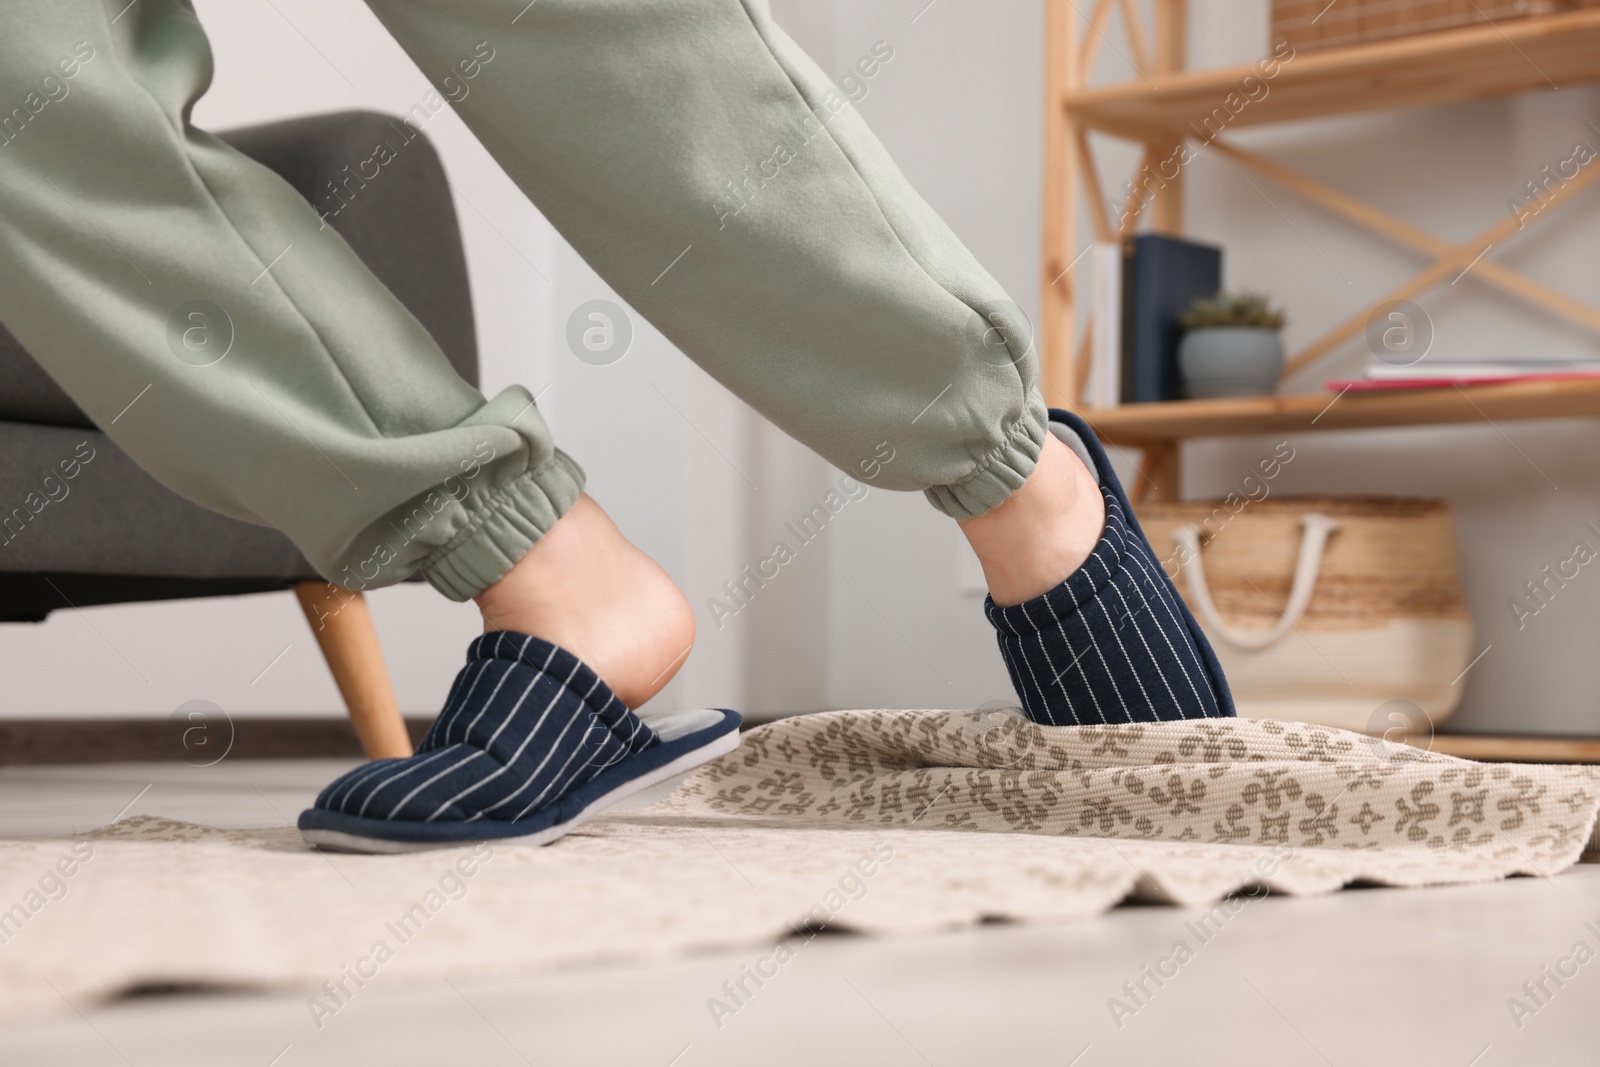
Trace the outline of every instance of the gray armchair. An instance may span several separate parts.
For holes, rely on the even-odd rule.
[[[37,622],[57,610],[109,603],[242,594],[295,588],[369,755],[407,755],[411,750],[363,600],[322,581],[289,540],[275,530],[237,521],[195,505],[157,483],[104,435],[0,324],[0,622]],[[476,336],[463,250],[448,182],[434,149],[419,135],[385,167],[383,181],[371,183],[327,221],[431,333],[463,379],[477,383]],[[369,157],[375,143],[396,140],[398,120],[371,112],[344,112],[227,131],[220,138],[279,174],[310,202],[318,203],[344,168]],[[50,499],[40,483],[66,457],[89,455],[71,481],[54,480],[60,499]],[[324,600],[337,596],[343,605],[336,613],[318,609]]]

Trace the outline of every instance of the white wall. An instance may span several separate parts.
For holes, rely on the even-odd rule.
[[[916,496],[874,492],[848,509],[738,616],[716,629],[704,605],[836,476],[718,387],[635,317],[635,348],[615,366],[588,367],[565,350],[565,320],[584,299],[609,295],[449,114],[429,126],[458,189],[488,390],[517,380],[538,391],[560,439],[590,470],[592,489],[634,539],[664,562],[696,604],[702,639],[667,699],[773,713],[829,706],[969,706],[1011,695],[975,594],[962,590],[964,548],[954,527]],[[1518,634],[1505,603],[1542,565],[1568,553],[1584,519],[1600,520],[1600,480],[1591,461],[1600,433],[1592,421],[1300,437],[1279,491],[1442,494],[1457,506],[1469,598],[1489,652],[1467,678],[1461,727],[1595,731],[1600,581],[1586,573]],[[916,186],[1030,314],[1037,305],[1042,53],[1040,4],[954,0],[774,0],[776,15],[829,71],[839,73],[880,39],[896,48],[859,107]],[[211,699],[231,711],[333,713],[339,704],[290,597],[103,608],[0,631],[0,668],[11,680],[0,714],[167,712],[189,698]],[[1246,142],[1447,237],[1463,238],[1497,220],[1519,184],[1567,153],[1600,109],[1593,89],[1247,133]],[[357,0],[276,0],[274,5],[198,0],[217,52],[217,82],[196,117],[212,128],[346,106],[405,110],[427,86]],[[1306,340],[1400,279],[1417,261],[1264,184],[1288,223],[1224,161],[1206,158],[1192,165],[1188,209],[1194,233],[1226,244],[1228,284],[1266,290],[1290,310],[1290,345]],[[372,599],[404,707],[417,713],[436,706],[475,627],[475,614],[420,587],[379,591]],[[1422,301],[1439,328],[1439,350],[1466,355],[1594,355],[1594,341],[1531,315],[1468,279]],[[1588,301],[1600,302],[1591,241],[1600,206],[1589,196],[1505,250],[1507,261]],[[1198,67],[1250,61],[1266,49],[1264,1],[1195,0],[1191,62]],[[1193,494],[1221,493],[1272,442],[1240,440],[1191,447],[1185,469]],[[1114,188],[1133,160],[1110,153],[1105,178]],[[1326,366],[1325,373],[1356,369],[1365,354],[1352,350]],[[290,650],[257,683],[252,680],[286,645]],[[1324,369],[1295,384],[1314,390]],[[1117,75],[1112,48],[1103,75]]]
[[[842,72],[881,39],[896,51],[858,106],[916,188],[1029,315],[1037,318],[1041,154],[1041,6],[1034,3],[993,4],[962,0],[860,0],[832,5],[832,63],[826,69]],[[961,589],[962,559],[971,555],[957,529],[916,494],[875,493],[840,528],[831,546],[829,707],[966,707],[1015,698],[996,650],[993,631],[981,613],[982,593]]]

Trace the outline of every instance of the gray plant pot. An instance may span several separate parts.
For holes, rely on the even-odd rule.
[[[1283,342],[1276,330],[1263,327],[1229,326],[1208,326],[1187,330],[1181,338],[1178,355],[1179,370],[1186,398],[1195,399],[1271,395],[1275,392],[1284,362]]]

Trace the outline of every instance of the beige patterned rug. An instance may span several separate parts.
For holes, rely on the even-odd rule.
[[[1208,906],[1254,886],[1292,895],[1330,892],[1353,882],[1425,886],[1561,873],[1593,845],[1600,802],[1600,768],[1475,764],[1316,726],[1249,720],[1045,729],[1005,712],[855,711],[806,716],[751,730],[740,750],[703,769],[660,804],[605,816],[547,849],[491,844],[394,858],[314,852],[294,830],[220,830],[140,816],[75,839],[0,840],[0,1015],[61,1014],[141,985],[192,985],[304,991],[311,1026],[328,1026],[363,988],[746,947],[756,962],[788,958],[777,946],[794,931],[833,927],[878,935],[949,929],[992,917],[1034,923],[1091,917],[1129,898]],[[1222,902],[1208,921],[1226,922],[1231,904]]]

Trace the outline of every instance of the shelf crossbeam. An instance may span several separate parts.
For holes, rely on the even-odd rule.
[[[1525,230],[1521,220],[1513,230],[1503,223],[1490,232],[1505,231],[1491,241],[1489,232],[1461,245],[1454,245],[1427,232],[1300,172],[1217,138],[1207,146],[1351,222],[1435,259],[1453,265],[1483,254],[1492,246]],[[1480,257],[1471,268],[1475,278],[1585,328],[1600,333],[1600,311],[1492,260]],[[1348,321],[1294,356],[1285,368],[1285,378],[1348,339],[1351,334],[1332,335],[1350,325]],[[1572,189],[1545,200],[1530,223],[1549,217],[1549,211],[1579,189]],[[1402,299],[1386,295],[1362,313],[1368,315],[1390,299]],[[1586,185],[1592,176],[1584,174]]]
[[[1284,378],[1298,372],[1352,338],[1362,334],[1370,317],[1385,304],[1393,301],[1413,299],[1442,282],[1452,274],[1458,275],[1452,284],[1473,267],[1497,244],[1504,242],[1524,226],[1523,221],[1513,214],[1468,240],[1437,253],[1431,263],[1405,282],[1391,290],[1325,333],[1285,361]],[[1591,185],[1600,177],[1600,167],[1591,167],[1580,172],[1546,199],[1540,217],[1547,217],[1554,209]]]
[[[1152,70],[1148,50],[1145,44],[1145,36],[1141,20],[1133,0],[1119,0],[1123,24],[1130,48],[1133,53],[1132,61],[1136,69],[1142,73]]]
[[[1082,89],[1094,68],[1101,45],[1105,38],[1105,32],[1114,0],[1097,0],[1087,19],[1087,32],[1083,37],[1081,49],[1076,58],[1077,79],[1069,79],[1068,84],[1074,89]],[[1076,8],[1073,4],[1072,15],[1077,16]]]

